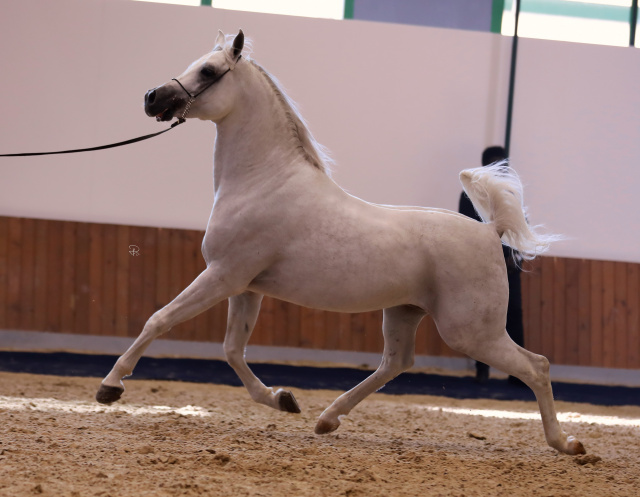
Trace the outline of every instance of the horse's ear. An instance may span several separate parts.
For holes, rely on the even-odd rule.
[[[234,39],[232,49],[233,49],[232,53],[234,61],[235,60],[237,60],[241,53],[244,45],[244,35],[242,30],[240,28],[239,32]]]
[[[224,33],[220,30],[218,30],[218,34],[216,39],[214,48],[217,47],[224,48],[226,40],[225,37]]]

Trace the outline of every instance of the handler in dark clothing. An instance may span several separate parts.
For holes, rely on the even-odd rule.
[[[513,257],[511,249],[503,245],[503,251],[507,268],[509,291],[509,298],[507,314],[506,328],[509,335],[514,342],[520,346],[524,346],[523,321],[520,270]],[[506,153],[503,147],[496,146],[485,149],[482,155],[482,165],[486,166],[498,161],[506,158]],[[459,206],[459,213],[463,214],[478,221],[482,221],[475,210],[471,201],[464,191],[463,191],[460,197]],[[476,365],[476,380],[480,383],[485,383],[489,377],[489,366],[477,360]],[[510,376],[508,382],[519,385],[522,383],[517,378]]]

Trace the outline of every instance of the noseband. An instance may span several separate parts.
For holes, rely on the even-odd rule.
[[[196,98],[216,83],[220,81],[226,74],[234,68],[235,64],[234,66],[230,66],[226,71],[204,88],[197,93],[193,94],[186,89],[180,81],[176,78],[172,78],[172,80],[177,82],[184,92],[188,95],[189,99],[182,114],[179,119],[180,121],[184,121],[190,109],[191,105],[195,102]],[[241,54],[237,59],[236,64],[242,56]]]

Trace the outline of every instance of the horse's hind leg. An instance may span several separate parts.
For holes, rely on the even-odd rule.
[[[258,317],[262,296],[251,292],[246,292],[240,295],[229,298],[229,309],[226,335],[224,342],[224,351],[228,362],[239,377],[254,401],[286,412],[299,413],[300,409],[292,393],[281,389],[275,391],[270,387],[266,387],[255,375],[248,366],[245,359],[245,349]]]
[[[213,267],[209,267],[204,271],[181,293],[171,302],[163,308],[152,315],[146,323],[141,333],[127,351],[119,358],[109,374],[105,377],[96,395],[96,400],[101,403],[108,404],[118,400],[124,391],[124,386],[121,380],[126,376],[131,375],[135,366],[145,350],[154,339],[168,331],[174,326],[196,316],[234,293],[236,289],[224,283],[227,279]]]
[[[584,447],[575,437],[567,435],[561,428],[557,418],[549,375],[549,361],[543,356],[532,353],[514,343],[504,330],[489,338],[479,330],[465,329],[464,340],[451,340],[451,336],[460,335],[447,329],[439,331],[443,337],[452,347],[478,360],[520,379],[532,389],[537,399],[541,415],[546,440],[550,446],[561,452],[572,455],[585,453]]]
[[[346,415],[360,402],[369,395],[380,389],[388,382],[411,367],[414,362],[415,340],[415,333],[418,325],[426,313],[421,310],[410,305],[384,309],[383,318],[384,351],[381,363],[376,371],[355,387],[337,398],[321,415],[315,427],[315,433],[324,434],[336,430],[340,424],[340,416]]]

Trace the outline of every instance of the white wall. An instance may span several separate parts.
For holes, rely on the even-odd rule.
[[[526,175],[528,199],[535,222],[543,222],[572,238],[555,246],[554,253],[561,256],[595,258],[640,262],[640,205],[638,201],[640,184],[640,49],[520,39],[518,82],[514,117],[512,154],[514,161]]]
[[[299,105],[317,139],[331,150],[337,163],[333,177],[350,192],[376,202],[428,205],[456,209],[460,188],[456,176],[461,169],[478,165],[482,148],[503,141],[510,39],[486,33],[350,21],[333,21],[117,0],[59,0],[55,2],[7,0],[0,21],[0,65],[2,72],[0,152],[13,152],[91,146],[163,129],[142,111],[143,92],[179,74],[194,59],[211,48],[217,28],[233,33],[240,26],[255,43],[254,57],[283,82]],[[639,139],[637,87],[640,50],[521,40],[513,142],[514,164],[526,180],[532,219],[574,238],[553,248],[558,255],[640,261],[640,233],[637,213],[632,210],[631,185],[638,185]],[[151,141],[114,150],[74,155],[0,160],[0,214],[4,215],[204,229],[212,201],[211,168],[215,125],[194,121]],[[617,170],[605,183],[597,171],[604,157],[612,158],[606,170]],[[592,194],[577,207],[567,197],[567,190]],[[595,155],[591,150],[598,139],[604,141]],[[589,77],[589,63],[598,69]],[[582,222],[585,211],[593,217]],[[559,91],[564,80],[570,86]]]

